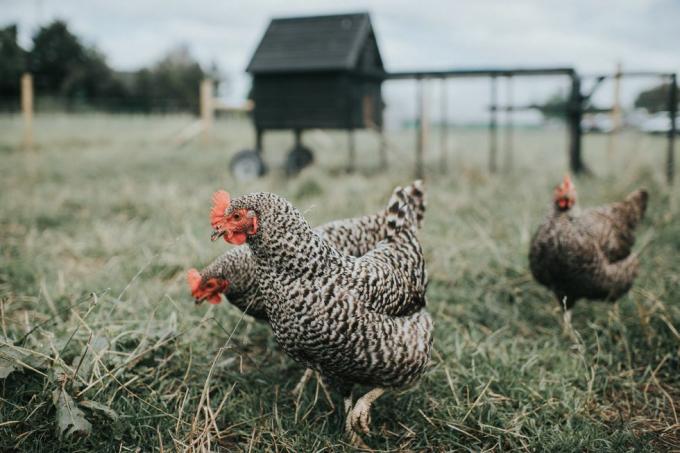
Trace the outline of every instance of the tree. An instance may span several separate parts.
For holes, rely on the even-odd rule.
[[[555,119],[563,120],[566,116],[568,104],[568,100],[561,91],[554,94],[543,104],[534,105],[532,106],[538,109],[546,120]]]
[[[17,26],[14,24],[0,29],[0,102],[5,106],[16,105],[19,99],[21,74],[26,70],[26,52],[17,44]]]
[[[69,78],[73,78],[74,74],[78,73],[86,63],[86,53],[84,48],[77,37],[70,32],[65,22],[58,20],[46,26],[41,27],[33,37],[33,48],[30,53],[30,69],[33,74],[37,90],[50,94],[61,94],[62,88]]]
[[[668,104],[670,83],[663,83],[661,84],[638,94],[634,104],[636,108],[643,108],[650,113],[654,113],[668,110]]]
[[[164,110],[185,110],[198,111],[199,102],[198,95],[198,87],[205,74],[203,70],[190,53],[188,47],[183,44],[173,49],[158,63],[151,69],[150,73],[152,81],[151,92],[156,104]]]
[[[94,48],[83,45],[78,37],[70,32],[65,22],[57,20],[46,26],[40,28],[33,38],[33,48],[30,53],[30,68],[34,75],[36,90],[41,93],[60,97],[66,101],[67,107],[76,103],[93,105],[110,109],[117,99],[125,96],[124,88],[106,62],[104,55]]]
[[[111,111],[198,111],[199,100],[198,91],[199,84],[206,74],[184,44],[173,49],[157,64],[132,73],[115,72],[108,66],[105,56],[95,48],[83,44],[78,36],[72,33],[64,21],[57,20],[40,28],[33,37],[33,47],[27,55],[16,44],[16,26],[0,29],[0,97],[6,91],[18,95],[20,75],[26,68],[33,73],[37,96],[53,96],[62,105],[71,108],[75,106],[93,107]],[[209,71],[214,76],[219,76],[219,69],[214,64]]]

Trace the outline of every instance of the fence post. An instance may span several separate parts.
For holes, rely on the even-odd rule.
[[[442,173],[446,173],[448,165],[448,132],[449,134],[448,125],[448,107],[447,78],[442,76],[441,83],[441,116],[440,123],[441,131],[440,129],[441,137],[440,164]]]
[[[622,69],[621,63],[617,63],[614,75],[614,99],[610,117],[612,121],[612,129],[609,134],[608,141],[607,153],[609,169],[611,170],[614,151],[619,147],[619,136],[622,126],[622,120],[620,96],[621,87]]]
[[[346,169],[347,173],[354,173],[356,166],[356,156],[355,137],[353,129],[348,129],[348,164]]]
[[[424,177],[424,154],[426,138],[426,116],[425,112],[426,108],[425,104],[424,83],[423,78],[417,77],[417,104],[418,114],[417,112],[416,147],[415,177],[422,180]]]
[[[569,159],[571,171],[576,175],[586,170],[581,157],[581,142],[582,136],[581,123],[583,111],[583,100],[581,92],[581,80],[578,74],[574,73],[571,76],[572,84],[567,113],[570,140],[569,143]]]
[[[201,81],[199,93],[200,95],[200,110],[203,132],[203,139],[204,143],[209,142],[211,137],[211,131],[213,124],[214,115],[213,94],[213,82],[209,79],[205,79]]]
[[[495,75],[491,77],[491,91],[490,96],[491,100],[489,128],[489,169],[490,173],[495,173],[497,169],[497,111],[498,107],[497,102],[497,80]]]
[[[33,81],[31,73],[24,73],[21,78],[21,105],[24,127],[22,144],[24,149],[32,149],[33,145],[33,110],[34,108]]]
[[[513,116],[514,110],[513,75],[508,75],[506,79],[507,85],[506,101],[507,105],[506,109],[505,140],[505,171],[512,171],[514,164],[514,120]]]
[[[666,168],[667,181],[669,185],[673,184],[675,169],[675,146],[676,124],[678,101],[678,97],[677,76],[674,72],[670,77],[670,82],[668,102],[668,107],[670,124],[668,134],[668,144]]]

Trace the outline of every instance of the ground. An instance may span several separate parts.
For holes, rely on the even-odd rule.
[[[348,176],[344,171],[347,140],[345,134],[310,132],[303,140],[316,151],[317,164],[290,181],[277,168],[292,143],[292,134],[278,133],[266,136],[267,158],[273,169],[268,177],[245,185],[234,182],[227,171],[230,154],[253,143],[251,127],[241,120],[219,119],[212,141],[176,146],[172,138],[192,119],[182,116],[43,115],[37,117],[35,150],[20,151],[21,123],[17,116],[0,116],[0,377],[0,402],[0,450],[47,451],[126,451],[179,450],[310,451],[347,449],[338,397],[334,412],[312,380],[296,409],[291,392],[303,370],[279,351],[267,327],[245,316],[227,303],[195,306],[187,293],[186,269],[205,265],[229,245],[209,241],[208,213],[212,191],[223,188],[235,193],[270,190],[290,198],[313,223],[372,212],[383,206],[393,186],[411,181],[414,141],[411,130],[388,135],[390,169],[379,169],[376,137],[362,132],[357,139],[360,171]],[[680,214],[677,188],[669,190],[663,180],[665,138],[628,134],[611,143],[606,136],[587,137],[583,153],[595,176],[576,180],[581,205],[594,205],[618,199],[642,184],[651,191],[650,209],[638,235],[643,269],[632,291],[617,304],[577,303],[573,323],[580,337],[575,343],[562,333],[560,309],[547,291],[534,282],[528,270],[527,251],[531,233],[546,213],[552,188],[566,171],[565,130],[556,129],[516,130],[512,160],[500,148],[498,176],[486,172],[487,144],[483,130],[452,130],[447,170],[440,164],[436,130],[427,157],[428,210],[422,236],[430,279],[427,301],[436,325],[432,368],[414,389],[380,398],[374,406],[372,435],[365,441],[378,450],[650,451],[680,449],[680,275]]]

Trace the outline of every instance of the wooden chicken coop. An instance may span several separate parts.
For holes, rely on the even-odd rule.
[[[313,152],[302,144],[303,131],[311,129],[338,129],[350,131],[348,170],[353,170],[355,150],[351,131],[368,128],[381,132],[383,121],[383,103],[380,86],[385,78],[385,72],[370,18],[366,13],[272,19],[247,67],[247,72],[253,76],[250,98],[254,103],[253,118],[256,134],[255,150],[243,150],[235,155],[231,164],[232,173],[243,179],[263,175],[267,169],[262,158],[264,134],[266,130],[290,129],[294,132],[295,144],[288,154],[286,162],[287,173],[294,174],[313,161]]]

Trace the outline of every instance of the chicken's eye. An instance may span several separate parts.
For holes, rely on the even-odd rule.
[[[235,213],[233,216],[233,217],[235,221],[239,221],[240,219],[240,215],[239,213]]]

